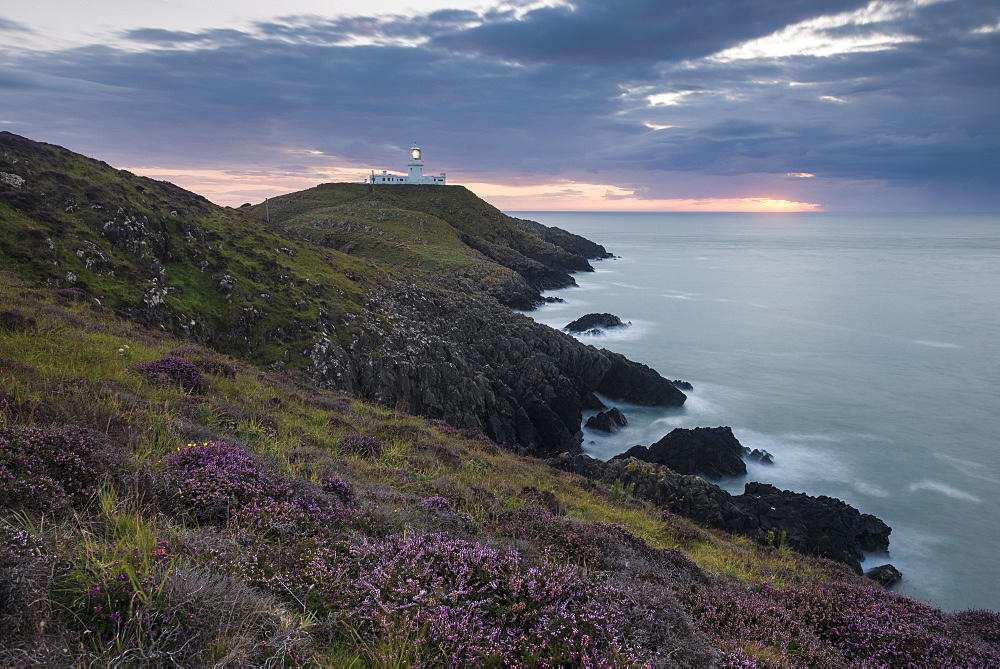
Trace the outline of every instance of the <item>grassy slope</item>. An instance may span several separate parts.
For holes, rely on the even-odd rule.
[[[35,195],[77,199],[77,212],[48,213],[30,201],[0,208],[4,264],[28,279],[0,270],[0,534],[0,662],[7,664],[297,664],[336,666],[408,666],[444,652],[472,652],[434,626],[440,603],[403,587],[406,577],[434,588],[423,570],[433,551],[406,562],[415,539],[446,531],[457,563],[434,577],[451,586],[472,541],[488,550],[513,550],[521,569],[568,569],[558,607],[532,618],[537,600],[514,588],[485,607],[441,589],[490,626],[501,620],[531,629],[539,617],[581,626],[599,609],[626,647],[619,648],[595,630],[591,642],[555,628],[521,659],[580,664],[580,656],[626,665],[631,657],[660,664],[702,665],[712,652],[746,666],[869,666],[912,661],[920,665],[990,663],[1000,657],[1000,618],[990,613],[953,617],[882,591],[838,566],[706,531],[632,498],[626,488],[592,483],[498,449],[482,438],[313,387],[301,374],[268,372],[124,318],[112,308],[128,304],[148,288],[144,266],[91,231],[120,200],[182,240],[195,222],[202,238],[183,243],[215,267],[194,271],[187,262],[166,263],[175,308],[224,329],[230,310],[269,290],[275,324],[287,323],[296,298],[308,300],[307,309],[355,310],[365,290],[397,269],[283,237],[276,226],[316,216],[342,220],[368,196],[363,186],[323,186],[307,191],[323,201],[291,202],[270,228],[241,213],[215,208],[171,186],[109,171],[108,167],[52,148],[32,154]],[[445,206],[429,200],[419,215],[413,201],[382,209],[377,233],[353,239],[370,254],[403,247],[395,261],[420,269],[484,262],[476,252],[457,246]],[[60,451],[45,451],[26,472],[24,454],[67,424],[95,430],[93,453],[83,450],[81,470]],[[196,389],[157,383],[136,366],[172,353],[195,363],[207,381]],[[178,479],[171,459],[188,452],[184,443],[224,443],[233,457],[221,464],[192,466]],[[233,303],[219,291],[215,278],[227,271],[238,278]],[[86,265],[85,240],[101,248],[108,264]],[[65,290],[65,271],[74,271],[86,294]],[[209,500],[225,502],[222,515],[208,516]],[[483,235],[505,235],[503,226],[493,231],[487,210]],[[411,231],[433,248],[415,252]],[[236,471],[244,452],[257,464]],[[379,582],[374,576],[394,573],[403,581]],[[94,486],[69,493],[92,474]],[[476,636],[466,620],[459,639]],[[278,263],[276,273],[259,271],[268,262]],[[359,215],[356,223],[374,226],[369,215]],[[372,592],[356,590],[357,581],[369,582]],[[335,289],[318,292],[305,279]]]

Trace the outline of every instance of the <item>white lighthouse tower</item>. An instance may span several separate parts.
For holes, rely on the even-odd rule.
[[[418,184],[445,185],[446,181],[445,173],[435,176],[424,176],[423,169],[422,151],[415,143],[409,150],[410,160],[407,165],[408,172],[406,176],[391,174],[384,170],[381,174],[377,175],[373,173],[368,183],[375,184]]]

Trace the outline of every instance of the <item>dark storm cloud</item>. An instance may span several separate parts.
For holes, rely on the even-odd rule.
[[[186,32],[141,28],[124,36],[141,50],[97,46],[50,53],[8,54],[0,78],[0,120],[15,120],[40,139],[67,143],[115,162],[165,162],[189,166],[231,164],[247,169],[292,164],[283,149],[315,149],[380,168],[399,169],[396,147],[418,139],[435,165],[458,165],[465,172],[547,175],[640,171],[666,175],[659,180],[636,176],[653,198],[669,191],[670,175],[740,176],[814,172],[820,179],[893,183],[918,192],[962,192],[965,200],[1000,208],[994,192],[1000,176],[1000,86],[1000,20],[995,2],[957,0],[919,7],[909,4],[879,23],[827,27],[826,37],[862,39],[872,33],[911,36],[885,50],[728,61],[698,59],[806,18],[858,8],[858,1],[752,3],[742,0],[669,3],[635,0],[612,3],[584,0],[566,8],[535,9],[516,20],[510,12],[439,11],[416,17],[282,17],[241,30]],[[661,93],[687,94],[655,106],[647,98]]]
[[[787,25],[813,17],[857,8],[866,4],[865,0],[724,0],[694,2],[687,0],[629,0],[614,2],[603,0],[576,0],[571,7],[561,6],[536,9],[517,20],[493,21],[468,30],[435,38],[435,44],[456,50],[484,53],[522,61],[582,64],[670,61],[706,56],[739,42],[769,34]]]

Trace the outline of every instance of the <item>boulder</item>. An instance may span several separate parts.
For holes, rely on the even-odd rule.
[[[882,585],[886,588],[890,588],[901,580],[902,576],[901,572],[891,564],[885,564],[871,569],[864,573],[864,577],[874,580]]]
[[[601,412],[589,418],[585,424],[586,427],[592,429],[613,434],[618,432],[620,428],[628,424],[627,420],[623,413],[617,408],[612,408],[606,411]]]
[[[737,476],[746,474],[746,466],[742,458],[744,450],[741,444],[734,436],[730,427],[699,427],[691,429],[677,428],[644,451],[636,449],[629,451],[630,456],[665,466],[681,474],[694,474],[712,478],[723,478]]]
[[[618,317],[608,313],[590,313],[568,324],[564,329],[570,332],[578,333],[599,334],[602,329],[619,328],[627,325]]]

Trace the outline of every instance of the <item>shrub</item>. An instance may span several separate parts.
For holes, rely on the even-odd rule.
[[[173,499],[199,523],[217,524],[227,520],[231,512],[254,501],[283,500],[289,495],[289,484],[284,478],[270,472],[240,445],[227,442],[204,442],[184,445],[164,458],[162,464],[164,486]]]
[[[385,447],[384,443],[378,437],[369,435],[347,434],[340,439],[340,447],[348,451],[362,456],[375,457],[381,454]]]
[[[99,452],[100,440],[96,433],[74,426],[46,429],[9,425],[0,427],[0,507],[40,511],[52,511],[71,506],[82,506],[95,494],[98,480],[107,467]]]
[[[1000,612],[979,609],[963,611],[953,614],[952,619],[963,628],[979,637],[985,641],[1000,647]]]
[[[152,383],[157,385],[174,386],[178,385],[189,391],[196,391],[202,389],[204,385],[204,378],[199,368],[188,359],[175,356],[165,356],[159,359],[139,364],[133,368]]]
[[[327,477],[322,480],[321,484],[324,491],[334,495],[347,505],[354,499],[355,495],[353,488],[349,484],[338,477]]]
[[[52,577],[51,565],[54,559],[46,549],[41,539],[23,530],[17,530],[0,522],[0,647],[32,641],[39,633],[39,624],[46,616],[47,603]]]

